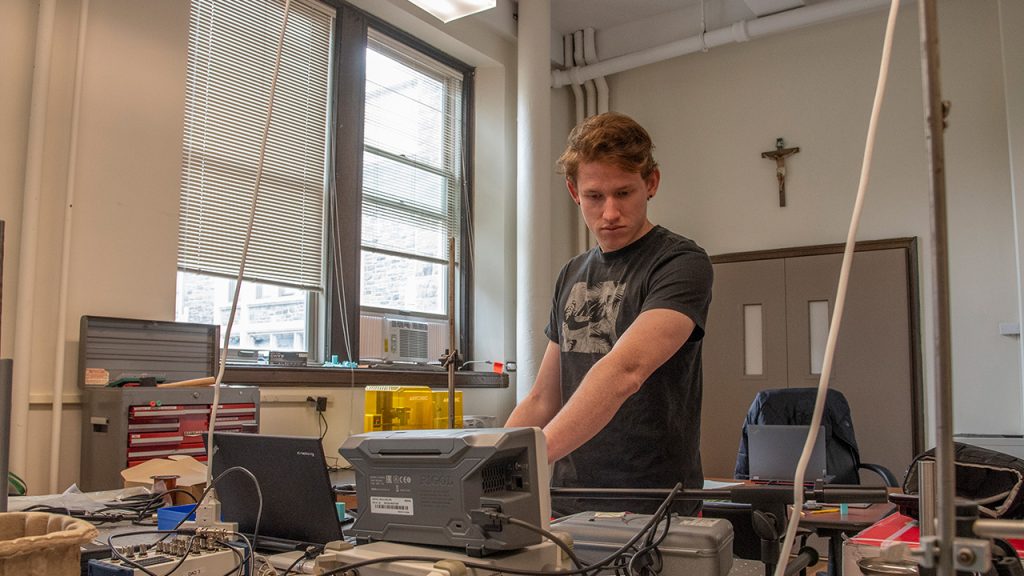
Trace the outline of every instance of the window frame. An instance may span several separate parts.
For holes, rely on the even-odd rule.
[[[328,187],[329,237],[326,300],[327,314],[330,320],[327,338],[327,355],[354,361],[359,361],[360,315],[364,309],[360,304],[362,235],[361,219],[366,71],[365,60],[368,32],[371,28],[463,73],[462,119],[463,167],[459,229],[461,253],[456,272],[457,294],[455,315],[458,337],[457,346],[462,358],[471,358],[472,271],[471,216],[472,212],[473,148],[473,68],[383,21],[340,0],[329,0],[328,4],[336,8],[333,95],[330,114],[332,122],[328,161],[331,167]],[[402,314],[412,317],[437,320],[440,316],[428,314]],[[381,312],[378,308],[366,307],[366,312]],[[351,352],[346,347],[346,331]]]

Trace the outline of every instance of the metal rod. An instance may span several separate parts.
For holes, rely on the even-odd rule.
[[[11,421],[12,379],[12,369],[13,361],[9,359],[0,360],[0,449],[0,478],[2,478],[3,485],[0,491],[0,513],[8,511],[8,488],[10,443]]]
[[[951,340],[946,191],[944,144],[944,108],[941,97],[938,27],[936,0],[919,0],[919,23],[921,44],[922,72],[925,100],[926,139],[929,155],[933,248],[933,291],[935,334],[936,457],[937,535],[940,545],[936,567],[938,576],[954,576],[953,541],[955,534],[954,484],[955,480],[953,442]]]
[[[677,492],[675,500],[697,500],[712,499],[727,500],[737,504],[762,504],[766,503],[793,504],[793,492],[790,486],[746,485],[738,485],[724,488],[708,489],[682,489]],[[884,503],[888,501],[888,491],[886,487],[878,486],[842,485],[829,485],[805,490],[804,499],[835,503],[851,502]],[[551,497],[595,498],[608,500],[627,499],[664,500],[673,490],[664,488],[580,488],[550,487]]]
[[[456,364],[458,360],[455,317],[455,237],[449,237],[448,256],[448,309],[449,331],[449,349],[447,362],[448,378],[448,429],[455,429],[455,376]]]
[[[1024,539],[1024,521],[1019,520],[993,519],[982,519],[975,521],[973,527],[973,531],[976,536],[986,538],[1017,539]]]
[[[931,460],[920,460],[918,464],[918,484],[919,524],[920,536],[925,537],[935,535],[935,519],[936,515],[935,504],[935,462]]]

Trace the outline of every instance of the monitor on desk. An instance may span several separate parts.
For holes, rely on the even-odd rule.
[[[281,548],[309,544],[324,544],[342,539],[342,531],[335,505],[335,499],[321,443],[317,437],[297,437],[215,432],[213,443],[215,450],[212,458],[213,476],[217,477],[227,469],[238,466],[250,471],[259,483],[263,504],[258,535],[261,543],[266,546],[275,541]],[[232,472],[217,483],[217,495],[221,502],[223,520],[238,522],[239,532],[250,535],[255,532],[260,500],[251,477],[242,472]]]
[[[806,425],[749,425],[747,428],[748,438],[749,473],[751,481],[764,482],[793,483],[796,470],[810,427]],[[820,479],[827,480],[825,434],[823,425],[819,429],[803,482],[810,483]]]

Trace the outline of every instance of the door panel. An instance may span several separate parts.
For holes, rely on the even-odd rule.
[[[713,295],[703,347],[703,398],[701,444],[701,455],[705,477],[732,478],[743,420],[757,391],[767,388],[785,387],[787,379],[785,329],[785,269],[782,260],[761,260],[715,265]],[[746,374],[744,306],[761,305],[762,374]]]
[[[703,350],[704,386],[701,447],[706,477],[731,477],[742,424],[754,395],[760,389],[817,386],[819,375],[812,373],[809,313],[810,302],[827,302],[830,323],[842,255],[835,253],[716,263],[714,293]],[[900,478],[913,457],[914,419],[911,316],[909,306],[908,249],[894,249],[856,251],[830,384],[849,399],[862,460],[887,466]],[[744,304],[762,304],[764,341],[764,373],[759,376],[744,374]],[[865,481],[875,482],[871,473],[863,474]]]
[[[862,461],[885,465],[898,477],[902,476],[913,457],[913,413],[907,267],[905,250],[894,249],[856,252],[854,257],[845,307],[838,337],[830,386],[844,393],[850,404]],[[807,311],[809,300],[828,300],[831,320],[842,257],[841,253],[786,259],[789,357],[789,386],[818,386],[819,375],[810,373],[809,337]],[[868,473],[862,476],[866,480],[874,474]]]

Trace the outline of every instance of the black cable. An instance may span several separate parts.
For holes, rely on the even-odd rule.
[[[37,511],[63,515],[87,521],[96,524],[112,523],[126,521],[130,521],[137,517],[137,514],[106,514],[102,513],[103,509],[93,512],[89,512],[83,509],[70,509],[63,507],[55,507],[47,505],[37,504],[26,508],[22,511],[29,512]]]
[[[250,471],[242,467],[236,466],[225,470],[213,480],[200,496],[193,510],[197,510],[199,506],[222,478],[233,472],[245,472],[253,481],[257,491],[259,501],[256,522],[254,529],[253,539],[251,543],[245,538],[248,545],[249,561],[254,553],[262,514],[263,501],[262,494],[258,481]],[[165,534],[158,542],[162,541],[172,534],[179,534],[180,527],[187,521],[189,514],[183,514],[182,517],[172,530],[164,531],[144,531],[129,533],[127,534]],[[108,544],[117,557],[127,564],[144,572],[150,576],[158,576],[137,563],[118,554],[112,542],[113,538],[122,536],[122,534],[108,536]],[[170,571],[164,575],[169,575],[180,566],[180,562]]]
[[[634,552],[627,566],[628,574],[637,574],[636,564],[639,560],[647,557],[653,555],[653,558],[649,565],[643,567],[642,576],[648,576],[660,574],[663,564],[663,559],[659,547],[666,538],[671,529],[671,522],[672,518],[670,512],[664,516],[665,524],[660,536],[655,541],[656,530],[649,532],[648,536],[645,540],[645,546]],[[649,568],[653,565],[653,569]]]
[[[238,570],[248,560],[248,564],[249,574],[252,575],[255,568],[255,553],[252,544],[246,536],[247,535],[237,532],[230,532],[245,542],[245,549],[249,552],[247,560],[244,555],[240,555],[240,564],[234,568],[224,576],[229,576]],[[234,547],[225,542],[224,545],[234,550]],[[239,574],[243,574],[240,571]]]
[[[623,553],[633,547],[640,538],[647,535],[648,531],[664,518],[677,493],[682,489],[681,484],[677,484],[670,492],[645,526],[617,550],[605,558],[587,567],[558,571],[540,571],[510,568],[502,566],[495,566],[466,561],[460,562],[468,568],[485,571],[526,576],[563,576],[595,574],[608,564],[612,563]],[[354,562],[323,573],[321,576],[329,576],[339,574],[365,566],[375,564],[404,561],[413,562],[429,562],[433,563],[443,560],[452,560],[426,556],[391,556]]]
[[[671,514],[665,516],[665,526],[660,535],[655,542],[654,537],[656,530],[649,533],[648,537],[645,541],[645,546],[634,552],[627,565],[627,572],[629,575],[654,576],[661,573],[663,559],[659,547],[666,537],[671,528]],[[648,563],[638,570],[638,563],[642,560],[646,560],[649,559]]]
[[[318,423],[318,429],[321,420],[323,424],[323,430],[320,436],[320,441],[323,441],[327,433],[329,427],[326,419],[322,411],[318,411],[319,418]]]
[[[298,566],[300,562],[306,560],[306,554],[302,553],[303,554],[299,554],[299,558],[295,559],[295,562],[285,570],[285,573],[281,576],[287,576],[292,573],[296,566]]]
[[[165,534],[161,540],[172,534],[178,534],[178,530],[174,530],[166,531],[159,530],[153,531],[139,531],[115,534],[110,535],[107,540],[109,546],[113,557],[132,567],[142,571],[150,576],[159,576],[144,566],[122,555],[113,544],[113,539],[129,536],[134,536],[150,534]],[[185,553],[173,567],[168,571],[164,573],[164,576],[168,576],[178,569],[191,552],[192,544],[196,536],[193,534],[189,537],[188,548]]]
[[[634,546],[637,541],[644,536],[667,514],[671,504],[674,500],[676,495],[682,488],[681,484],[677,483],[652,516],[644,527],[639,531],[625,544],[605,558],[597,562],[591,564],[590,569],[599,569],[610,563],[614,562],[616,558]]]
[[[199,505],[201,504],[222,478],[233,472],[243,472],[251,478],[257,491],[258,501],[259,499],[255,525],[250,550],[250,554],[254,553],[257,543],[262,514],[263,502],[262,492],[258,481],[252,472],[241,466],[235,466],[225,470],[215,478],[207,488],[203,492],[197,502],[194,510],[198,510]],[[188,519],[188,514],[185,514],[173,530],[177,530]]]
[[[243,574],[242,569],[245,563],[245,558],[242,553],[238,551],[235,547],[225,544],[226,547],[235,555],[238,560],[238,563],[226,573],[222,576],[231,576],[236,574],[240,575]]]
[[[585,565],[575,553],[573,549],[551,532],[543,528],[503,514],[507,519],[507,523],[522,527],[541,535],[552,542],[567,554],[573,563],[574,567],[581,570]]]
[[[122,537],[157,534],[163,534],[162,540],[171,534],[181,534],[177,528],[173,530],[148,530],[114,534],[108,537],[108,543],[113,557],[132,567],[140,570],[150,576],[159,576],[147,568],[122,555],[113,544],[113,539]],[[245,543],[248,558],[228,543],[223,544],[239,558],[239,563],[223,576],[230,576],[234,574],[242,574],[241,570],[247,561],[251,562],[253,549],[251,543],[245,535],[237,532],[228,532],[241,538]],[[178,570],[191,553],[194,541],[199,534],[191,533],[184,554],[163,576],[169,576]]]

